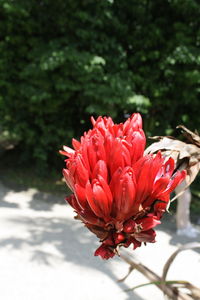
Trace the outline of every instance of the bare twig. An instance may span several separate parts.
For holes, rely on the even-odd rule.
[[[185,283],[184,287],[186,287],[186,283],[187,284],[187,288],[190,284],[191,283],[180,281],[182,282],[176,281],[167,282],[167,284],[163,284],[162,278],[150,269],[141,263],[137,262],[131,256],[131,260],[127,255],[120,255],[120,256],[124,261],[130,265],[130,270],[135,269],[141,273],[152,282],[161,290],[162,290],[164,294],[168,296],[171,300],[192,300],[197,299],[199,298],[194,298],[189,295],[182,293],[177,287],[172,284],[174,283],[178,284],[182,283],[181,284]],[[127,277],[128,276],[124,277],[127,278]]]
[[[189,243],[182,246],[173,253],[169,258],[165,264],[163,270],[162,279],[161,277],[162,285],[165,285],[167,274],[171,265],[173,262],[176,256],[182,251],[196,248],[200,248],[200,243],[195,242],[193,243]],[[183,284],[183,287],[188,288],[186,289],[190,290],[191,294],[194,298],[192,299],[200,299],[200,290],[199,288],[194,286],[190,283],[189,282],[185,282],[185,284]]]
[[[140,272],[141,273],[151,281],[157,282],[159,281],[160,283],[161,279],[158,275],[148,268],[142,264],[134,261],[134,260],[124,255],[120,255],[121,258],[133,268]],[[167,294],[170,298],[171,299],[175,300],[179,298],[176,298],[177,293],[176,288],[172,288],[167,286],[164,287],[165,294]],[[162,291],[164,289],[160,287],[162,286],[158,286]],[[182,300],[181,297],[180,299]]]
[[[118,282],[122,282],[125,281],[125,280],[130,274],[134,269],[134,268],[135,267],[131,266],[130,265],[129,270],[126,276],[125,276],[121,279],[118,280]]]

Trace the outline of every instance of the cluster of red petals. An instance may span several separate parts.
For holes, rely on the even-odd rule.
[[[142,120],[140,114],[135,113],[124,123],[114,124],[110,117],[99,117],[96,121],[92,118],[93,129],[84,134],[81,138],[80,142],[74,139],[72,142],[74,149],[64,146],[64,150],[59,152],[67,157],[66,162],[66,168],[62,171],[67,184],[74,193],[67,200],[77,213],[79,219],[83,221],[89,230],[96,234],[102,243],[95,253],[105,259],[112,257],[116,254],[120,246],[128,247],[132,244],[134,249],[140,246],[142,242],[155,242],[155,233],[153,229],[157,224],[160,224],[160,219],[165,211],[168,204],[170,194],[185,177],[185,171],[174,171],[174,160],[171,158],[166,161],[159,152],[156,156],[150,155],[144,155],[144,151],[146,140],[142,127]]]

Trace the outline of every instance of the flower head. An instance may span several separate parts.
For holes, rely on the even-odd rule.
[[[74,150],[65,145],[60,153],[67,156],[66,163],[66,168],[62,171],[67,184],[73,193],[67,200],[77,213],[78,217],[86,226],[91,231],[100,239],[101,245],[96,251],[94,255],[99,255],[105,259],[112,257],[117,253],[120,246],[128,247],[132,244],[134,249],[140,246],[142,242],[155,242],[155,232],[152,228],[159,224],[162,216],[166,209],[170,199],[170,194],[185,177],[185,171],[175,171],[174,160],[171,158],[166,161],[159,151],[156,155],[144,155],[144,150],[146,142],[145,134],[142,129],[142,120],[140,114],[134,113],[125,123],[115,124],[110,117],[100,117],[96,120],[92,119],[93,129],[85,133],[81,138],[80,142],[74,139],[72,141]]]

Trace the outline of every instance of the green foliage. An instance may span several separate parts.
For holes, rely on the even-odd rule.
[[[85,130],[89,128],[89,121],[90,115],[108,114],[119,121],[123,119],[124,114],[140,111],[144,115],[146,131],[150,134],[159,134],[170,133],[176,125],[183,122],[192,129],[199,128],[200,122],[198,115],[199,104],[200,62],[200,20],[200,3],[196,0],[158,0],[124,1],[116,0],[112,1],[104,0],[99,1],[85,0],[45,0],[36,2],[32,0],[0,0],[0,127],[16,136],[20,143],[22,159],[36,161],[41,166],[52,163],[58,160],[56,152],[63,143],[68,143],[72,136],[78,136]]]

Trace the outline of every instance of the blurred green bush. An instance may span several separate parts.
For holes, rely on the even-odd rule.
[[[113,0],[94,1],[90,0],[44,0],[40,1],[28,0],[0,0],[0,127],[2,132],[6,131],[17,138],[20,147],[19,158],[43,167],[58,162],[57,151],[62,144],[68,143],[72,136],[78,137],[84,130],[89,128],[90,115],[110,115],[118,121],[123,120],[124,116],[138,110],[144,115],[146,134],[170,134],[177,124],[183,123],[191,129],[199,128],[200,122],[199,114],[200,70],[200,2],[196,0],[131,0],[127,1]]]

